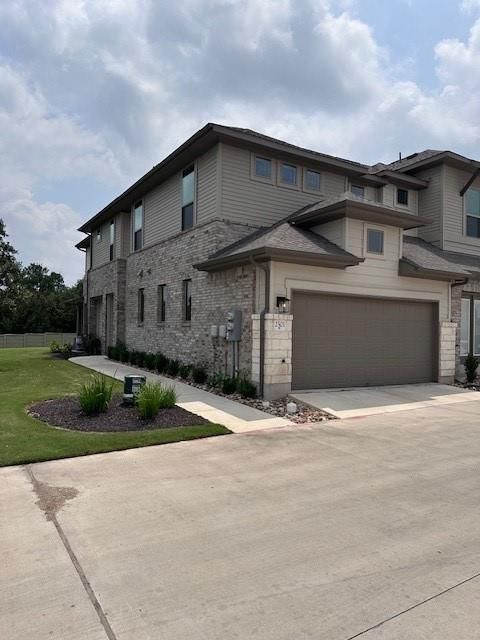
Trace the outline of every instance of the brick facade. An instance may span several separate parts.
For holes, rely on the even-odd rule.
[[[292,314],[265,313],[265,320],[264,389],[263,397],[267,400],[275,399],[286,395],[291,392],[292,370],[292,326],[293,318]],[[252,343],[252,380],[258,384],[260,377],[260,314],[253,314],[252,319],[253,338]]]
[[[242,339],[240,343],[240,369],[251,375],[251,317],[254,310],[255,292],[255,270],[253,266],[245,266],[214,273],[199,272],[193,265],[204,260],[214,252],[252,232],[252,226],[235,224],[220,220],[213,220],[132,254],[124,260],[117,260],[91,272],[89,298],[99,295],[104,296],[115,289],[114,283],[117,276],[112,266],[118,262],[124,263],[125,283],[123,290],[123,301],[117,293],[116,317],[124,330],[124,340],[129,348],[150,352],[160,351],[167,356],[188,364],[203,363],[211,373],[230,371],[232,361],[231,346],[222,338],[212,338],[210,334],[211,326],[225,325],[227,310],[239,307],[242,311]],[[186,278],[192,280],[192,317],[190,323],[183,320],[183,282]],[[166,322],[158,321],[158,285],[166,285]],[[144,291],[145,308],[143,325],[138,322],[138,292],[141,287]],[[102,330],[104,335],[105,327],[103,318]],[[122,332],[117,331],[118,339]]]
[[[460,343],[461,311],[461,299],[463,293],[471,293],[480,294],[480,279],[471,279],[465,284],[451,287],[451,313],[452,321],[456,323],[458,327],[456,334],[455,347],[456,379],[464,380],[465,374],[463,363],[463,359],[460,355]]]

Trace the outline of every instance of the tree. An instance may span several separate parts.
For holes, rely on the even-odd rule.
[[[3,219],[0,218],[0,333],[11,332],[14,330],[16,307],[18,300],[18,290],[20,279],[20,265],[16,259],[16,251],[7,239],[8,237]]]

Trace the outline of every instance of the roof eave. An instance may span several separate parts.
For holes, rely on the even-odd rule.
[[[401,258],[399,261],[399,276],[420,278],[434,280],[450,281],[467,279],[470,275],[465,272],[458,272],[425,268],[405,258]]]
[[[419,169],[427,168],[444,162],[453,166],[470,170],[474,170],[480,166],[480,162],[468,158],[450,151],[445,151],[440,153],[407,165],[407,166],[392,170],[395,172],[405,173]]]

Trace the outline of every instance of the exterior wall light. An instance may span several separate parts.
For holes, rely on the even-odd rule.
[[[279,309],[280,313],[288,313],[289,309],[289,307],[290,299],[284,296],[277,296],[276,301],[276,307]]]

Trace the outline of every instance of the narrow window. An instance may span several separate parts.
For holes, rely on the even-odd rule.
[[[397,204],[404,206],[408,206],[409,198],[409,194],[408,190],[399,188],[398,190],[397,188]]]
[[[284,184],[291,185],[297,185],[297,167],[294,165],[282,163],[280,167],[280,182]]]
[[[355,197],[363,199],[365,195],[365,189],[363,186],[355,185],[351,185],[351,192]]]
[[[187,279],[183,281],[183,319],[187,322],[191,321],[192,306],[191,295],[191,279]]]
[[[163,285],[158,285],[157,296],[158,294],[157,305],[157,318],[158,322],[165,322],[166,316],[166,284],[161,284]]]
[[[307,169],[305,172],[305,188],[309,190],[316,191],[321,191],[321,175],[319,172]]]
[[[384,232],[380,230],[374,229],[367,229],[367,252],[382,255],[384,252]]]
[[[475,356],[480,356],[480,299],[474,299],[473,328],[473,352]]]
[[[110,244],[109,248],[110,256],[110,260],[111,262],[114,258],[114,252],[115,232],[115,224],[113,219],[110,223],[110,238],[109,236]]]
[[[269,159],[257,156],[255,158],[255,176],[266,179],[271,179],[272,175],[272,161]]]
[[[466,192],[465,199],[466,223],[466,236],[480,238],[480,190],[470,189]]]
[[[101,242],[102,237],[101,228],[98,228],[96,232],[96,238],[97,242]]]
[[[134,209],[133,237],[133,245],[134,251],[141,249],[143,245],[143,203],[144,202],[140,201],[135,204]]]
[[[470,332],[471,302],[471,298],[462,298],[461,303],[461,315],[460,338],[460,356],[466,356],[470,351],[470,338],[471,330]]]
[[[145,299],[144,293],[144,289],[142,288],[138,290],[137,318],[138,325],[139,324],[143,324],[144,322]]]
[[[194,221],[194,203],[195,177],[194,166],[192,166],[182,171],[182,231],[193,227]]]

